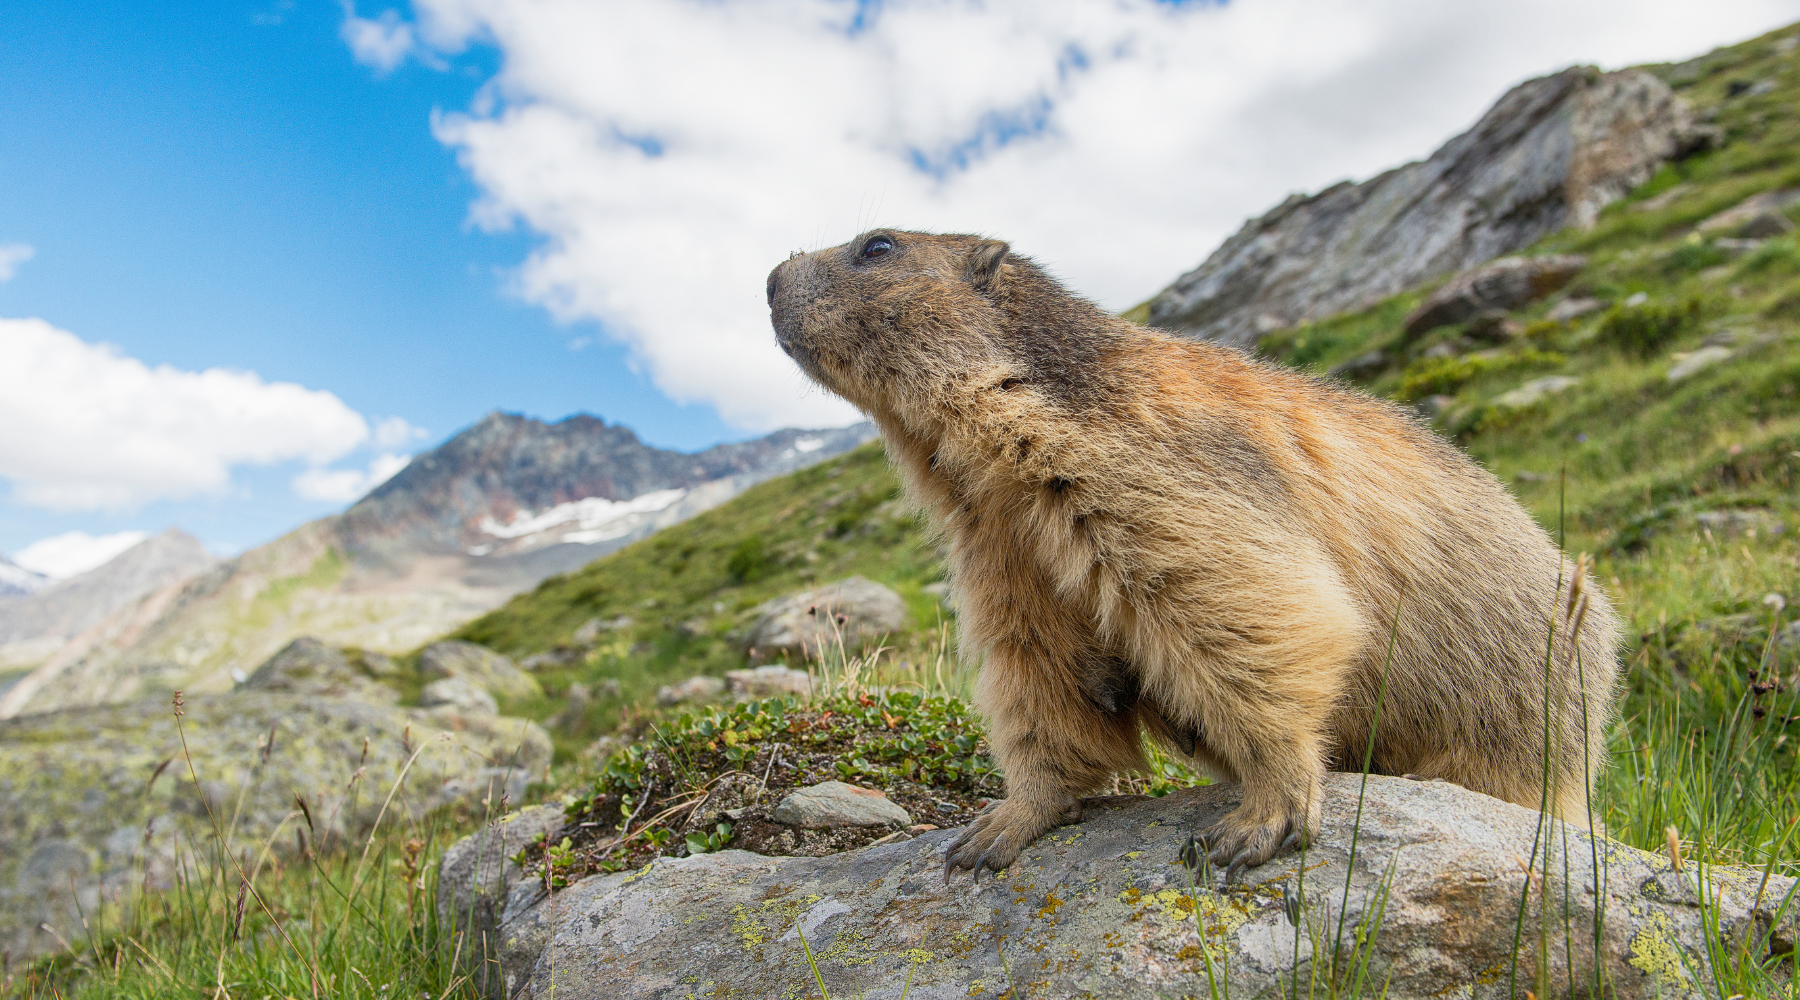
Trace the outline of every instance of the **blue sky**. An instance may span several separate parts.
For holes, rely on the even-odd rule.
[[[740,436],[705,405],[676,406],[626,365],[625,347],[594,336],[594,323],[561,324],[506,291],[508,275],[530,248],[529,234],[481,233],[464,224],[476,190],[429,127],[433,107],[461,107],[493,71],[494,49],[474,49],[443,71],[411,63],[383,76],[356,62],[338,34],[343,14],[334,2],[252,3],[11,3],[0,17],[0,60],[9,77],[0,116],[0,242],[29,244],[36,251],[0,289],[0,317],[40,317],[88,341],[107,341],[148,364],[198,370],[222,365],[329,391],[371,418],[398,415],[427,432],[429,446],[497,407],[554,419],[583,410],[628,423],[654,444],[686,449]],[[300,463],[239,467],[225,496],[151,502],[136,509],[55,511],[0,501],[0,553],[73,528],[91,533],[181,525],[222,550],[251,546],[343,504],[303,499],[288,487]]]
[[[41,0],[0,11],[0,468],[0,552],[14,553],[50,536],[186,528],[223,553],[241,550],[343,506],[362,487],[495,408],[555,419],[583,410],[632,427],[654,445],[693,449],[786,426],[829,426],[855,419],[846,405],[806,385],[769,336],[761,276],[790,250],[832,245],[876,224],[999,235],[1108,308],[1130,307],[1194,265],[1244,221],[1286,197],[1416,159],[1471,123],[1511,84],[1579,62],[1611,67],[1689,57],[1800,18],[1800,0],[1360,0],[1258,0],[1173,4],[1150,0],[450,0],[211,0],[152,5],[109,0]]]

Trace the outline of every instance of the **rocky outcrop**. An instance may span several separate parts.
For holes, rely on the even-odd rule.
[[[1578,255],[1552,255],[1540,257],[1509,257],[1496,260],[1457,275],[1427,297],[1403,323],[1407,337],[1416,337],[1437,327],[1466,321],[1490,310],[1511,311],[1538,300],[1560,289],[1585,267],[1587,259]]]
[[[383,823],[391,823],[461,801],[476,814],[521,800],[528,779],[541,776],[552,755],[548,736],[533,723],[486,714],[399,708],[353,672],[339,651],[305,640],[289,647],[232,693],[189,697],[184,708],[185,753],[169,697],[113,706],[40,714],[0,722],[0,947],[16,962],[61,947],[56,940],[82,941],[81,913],[95,914],[103,897],[110,908],[141,886],[167,887],[180,863],[190,872],[210,867],[216,829],[225,830],[232,850],[296,852],[302,839],[313,848],[342,846],[367,832],[414,750],[419,752]]]
[[[1642,70],[1609,73],[1578,67],[1521,84],[1502,97],[1471,130],[1452,139],[1425,160],[1396,168],[1363,183],[1344,182],[1312,196],[1296,195],[1242,228],[1201,264],[1150,301],[1150,324],[1249,349],[1266,332],[1360,308],[1439,276],[1456,272],[1524,247],[1559,227],[1591,225],[1601,209],[1650,177],[1660,163],[1689,152],[1710,135],[1666,85]]]
[[[1213,975],[1219,996],[1285,996],[1296,972],[1303,983],[1332,976],[1334,944],[1341,976],[1362,975],[1366,991],[1396,998],[1507,996],[1510,982],[1543,998],[1589,995],[1598,970],[1608,996],[1673,998],[1706,995],[1703,923],[1713,920],[1731,949],[1742,942],[1752,956],[1792,951],[1800,923],[1783,903],[1795,883],[1748,869],[1673,870],[1669,859],[1602,840],[1528,810],[1439,782],[1371,777],[1353,845],[1360,778],[1333,774],[1327,782],[1322,835],[1306,856],[1284,855],[1222,891],[1192,885],[1177,857],[1187,836],[1236,805],[1238,786],[1214,786],[1153,798],[1088,799],[1084,821],[1050,831],[1001,877],[943,879],[943,851],[955,830],[825,858],[770,858],[735,850],[657,862],[639,872],[594,876],[551,895],[498,859],[513,844],[561,819],[537,814],[465,842],[445,857],[439,906],[459,907],[463,952],[487,959],[480,984],[490,997],[618,1000],[680,995],[781,996],[804,993],[813,985],[801,933],[832,996],[900,996],[934,1000],[977,995],[1126,997],[1208,995]],[[1546,982],[1538,979],[1537,950],[1545,944]]]
[[[447,640],[430,644],[420,652],[418,666],[420,674],[429,681],[461,677],[496,697],[521,698],[540,696],[542,690],[536,679],[518,668],[510,659],[478,644],[457,640]]]
[[[892,590],[858,575],[824,586],[768,601],[753,610],[753,623],[744,635],[744,644],[763,658],[784,655],[796,657],[817,656],[841,643],[850,650],[904,628],[910,619],[904,599]]]

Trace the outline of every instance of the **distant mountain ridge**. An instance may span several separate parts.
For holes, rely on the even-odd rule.
[[[119,606],[167,584],[192,577],[218,562],[198,539],[176,528],[145,539],[98,567],[48,585],[27,596],[0,602],[0,646],[45,637],[67,638],[95,625]]]
[[[0,553],[0,600],[32,594],[49,585],[51,581],[44,575],[17,565],[4,555]]]
[[[553,424],[496,411],[425,454],[342,513],[321,519],[172,586],[148,593],[88,627],[0,698],[0,716],[125,700],[155,689],[179,687],[198,692],[230,689],[234,673],[247,672],[298,635],[391,652],[410,650],[489,610],[518,592],[732,498],[755,483],[841,454],[876,436],[869,423],[836,430],[780,430],[763,438],[689,454],[644,445],[631,430],[583,413]]]

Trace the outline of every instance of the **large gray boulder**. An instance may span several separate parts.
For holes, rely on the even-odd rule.
[[[542,690],[536,679],[516,666],[510,659],[483,646],[465,641],[445,640],[428,645],[421,651],[418,662],[420,673],[428,680],[439,680],[454,677],[464,678],[495,696],[503,698],[522,698],[540,696]]]
[[[185,754],[169,698],[35,714],[0,722],[0,947],[15,963],[61,947],[56,940],[83,941],[81,913],[95,914],[103,897],[109,908],[141,886],[168,887],[181,863],[191,872],[209,867],[216,839],[208,808],[229,837],[231,851],[258,850],[266,841],[279,856],[298,850],[297,829],[313,848],[350,847],[369,830],[406,761],[418,750],[402,791],[388,808],[384,826],[458,802],[478,815],[520,801],[528,779],[541,776],[553,752],[547,735],[532,722],[483,714],[400,708],[354,684],[343,689],[342,656],[330,648],[296,642],[232,693],[190,697],[184,707]],[[310,818],[300,812],[296,797],[305,800]]]
[[[745,645],[762,655],[819,656],[825,650],[834,649],[840,640],[853,654],[857,648],[905,628],[911,620],[904,599],[893,590],[857,575],[830,584],[769,601],[752,610],[753,622],[745,635]]]
[[[1161,799],[1122,797],[1088,800],[1084,821],[1048,832],[1000,877],[943,879],[943,853],[955,830],[823,858],[771,858],[734,850],[657,862],[639,872],[592,876],[554,894],[488,873],[505,896],[482,929],[501,974],[488,979],[490,997],[620,1000],[695,994],[768,997],[806,994],[814,982],[799,938],[802,932],[832,996],[898,997],[910,973],[909,996],[923,1000],[998,994],[1111,998],[1209,994],[1208,963],[1223,995],[1286,996],[1297,971],[1301,984],[1331,976],[1332,942],[1340,939],[1339,970],[1365,969],[1364,992],[1396,998],[1505,997],[1517,963],[1517,996],[1589,996],[1597,960],[1609,997],[1706,996],[1703,926],[1712,920],[1730,948],[1746,940],[1753,954],[1792,951],[1800,925],[1784,902],[1795,882],[1746,869],[1711,868],[1701,883],[1691,862],[1678,874],[1666,858],[1602,840],[1528,810],[1441,782],[1371,777],[1351,860],[1359,777],[1334,774],[1325,782],[1324,830],[1305,858],[1285,854],[1226,890],[1194,889],[1177,858],[1186,837],[1236,805],[1240,789],[1232,784],[1180,791]],[[439,898],[470,899],[474,891],[446,866]],[[1547,982],[1538,981],[1537,949],[1546,941]],[[1603,907],[1596,949],[1596,885]],[[1359,937],[1369,942],[1352,962]]]
[[[1586,265],[1586,259],[1579,255],[1548,255],[1540,257],[1511,257],[1498,259],[1457,275],[1434,292],[1405,320],[1404,327],[1407,337],[1415,337],[1439,326],[1462,322],[1489,310],[1512,311],[1563,288]]]
[[[1295,195],[1261,217],[1250,221],[1200,265],[1150,300],[1149,323],[1248,349],[1263,333],[1365,307],[1437,276],[1453,273],[1517,250],[1566,225],[1590,226],[1604,207],[1650,177],[1661,162],[1688,152],[1710,135],[1666,85],[1642,70],[1600,73],[1582,66],[1520,84],[1501,98],[1472,129],[1450,140],[1427,159],[1396,168],[1360,184],[1344,182],[1311,196]]]
[[[308,694],[332,698],[346,698],[375,703],[392,704],[399,699],[394,689],[379,683],[352,664],[341,650],[311,637],[302,637],[295,640],[257,668],[240,686],[240,690],[293,694]]]

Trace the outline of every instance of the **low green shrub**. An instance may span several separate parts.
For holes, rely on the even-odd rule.
[[[1599,341],[1639,355],[1650,355],[1680,336],[1698,327],[1705,314],[1705,304],[1700,298],[1691,296],[1676,302],[1647,302],[1637,306],[1616,305],[1603,316],[1598,328]]]

